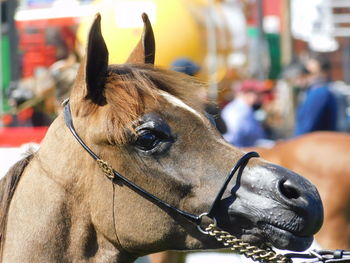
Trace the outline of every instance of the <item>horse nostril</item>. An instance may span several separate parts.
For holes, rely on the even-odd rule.
[[[291,199],[297,199],[301,196],[300,193],[296,187],[295,187],[291,181],[287,180],[281,180],[279,183],[279,190],[283,196],[284,195],[286,198]]]

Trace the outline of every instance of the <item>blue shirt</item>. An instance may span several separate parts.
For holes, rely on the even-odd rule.
[[[314,131],[331,130],[329,131],[336,130],[337,116],[337,104],[336,99],[332,92],[329,89],[327,83],[320,83],[310,87],[306,92],[304,101],[298,106],[296,114],[296,118],[295,135],[300,135]]]
[[[259,138],[260,139],[265,138],[265,133],[263,128],[260,122],[255,119],[253,108],[248,105],[241,99],[237,98],[225,106],[221,113],[222,118],[225,123],[227,128],[227,132],[223,136],[225,140],[234,145],[238,147],[247,147],[254,146]]]

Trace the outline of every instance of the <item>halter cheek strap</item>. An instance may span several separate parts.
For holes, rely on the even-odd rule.
[[[240,168],[242,171],[250,159],[251,158],[260,156],[255,152],[250,152],[244,155],[235,165],[232,169],[230,173],[227,177],[224,183],[214,201],[209,212],[199,215],[195,215],[179,209],[169,204],[148,192],[131,181],[119,173],[110,166],[107,162],[103,160],[97,155],[88,147],[77,133],[74,127],[71,113],[70,108],[69,102],[68,100],[64,102],[64,117],[67,128],[68,127],[72,134],[79,143],[90,155],[98,164],[101,169],[104,173],[114,184],[117,180],[121,181],[130,188],[139,194],[148,199],[152,201],[161,207],[169,209],[182,216],[188,220],[195,223],[199,226],[202,220],[202,217],[206,215],[215,221],[215,211],[229,182],[230,182],[236,172]]]

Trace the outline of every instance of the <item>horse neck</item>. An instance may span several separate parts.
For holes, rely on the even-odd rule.
[[[58,117],[50,127],[47,134],[34,158],[26,170],[15,201],[18,207],[25,207],[32,206],[26,218],[27,222],[36,222],[29,228],[19,225],[12,219],[9,227],[10,235],[14,237],[26,232],[25,236],[33,236],[37,231],[44,234],[37,239],[43,242],[47,242],[47,250],[29,252],[24,249],[16,256],[25,258],[34,253],[38,258],[50,255],[57,255],[54,262],[63,262],[66,256],[73,260],[78,258],[82,262],[101,261],[102,257],[104,262],[131,262],[135,259],[125,252],[121,253],[115,240],[115,232],[113,220],[113,204],[112,200],[113,190],[111,182],[105,179],[100,171],[92,172],[96,167],[93,160],[78,144],[65,126],[62,117]],[[11,257],[15,249],[9,245],[5,256]],[[12,211],[12,217],[21,213],[21,209]],[[36,214],[41,214],[42,221],[38,222]],[[36,202],[40,194],[40,204]],[[52,244],[56,240],[62,240],[58,243]],[[36,246],[34,241],[30,249]],[[101,187],[107,190],[101,192]],[[10,244],[15,242],[9,240]]]
[[[64,123],[63,117],[59,116],[51,125],[41,145],[36,158],[39,162],[42,170],[46,176],[50,177],[64,188],[74,191],[78,189],[71,189],[77,187],[83,188],[89,186],[83,182],[88,179],[87,178],[88,171],[91,171],[94,164],[91,158],[81,147],[75,140]],[[88,189],[79,189],[80,190],[90,190]]]

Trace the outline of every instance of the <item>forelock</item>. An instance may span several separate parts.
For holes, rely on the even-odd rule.
[[[109,67],[105,88],[105,95],[110,109],[107,114],[107,124],[108,138],[111,142],[118,143],[126,143],[126,128],[132,130],[132,124],[149,109],[155,109],[159,107],[160,97],[166,98],[170,102],[191,111],[199,116],[198,110],[202,108],[202,103],[199,99],[198,90],[204,88],[204,85],[195,79],[179,73],[157,68],[147,65],[124,65],[113,65]]]

